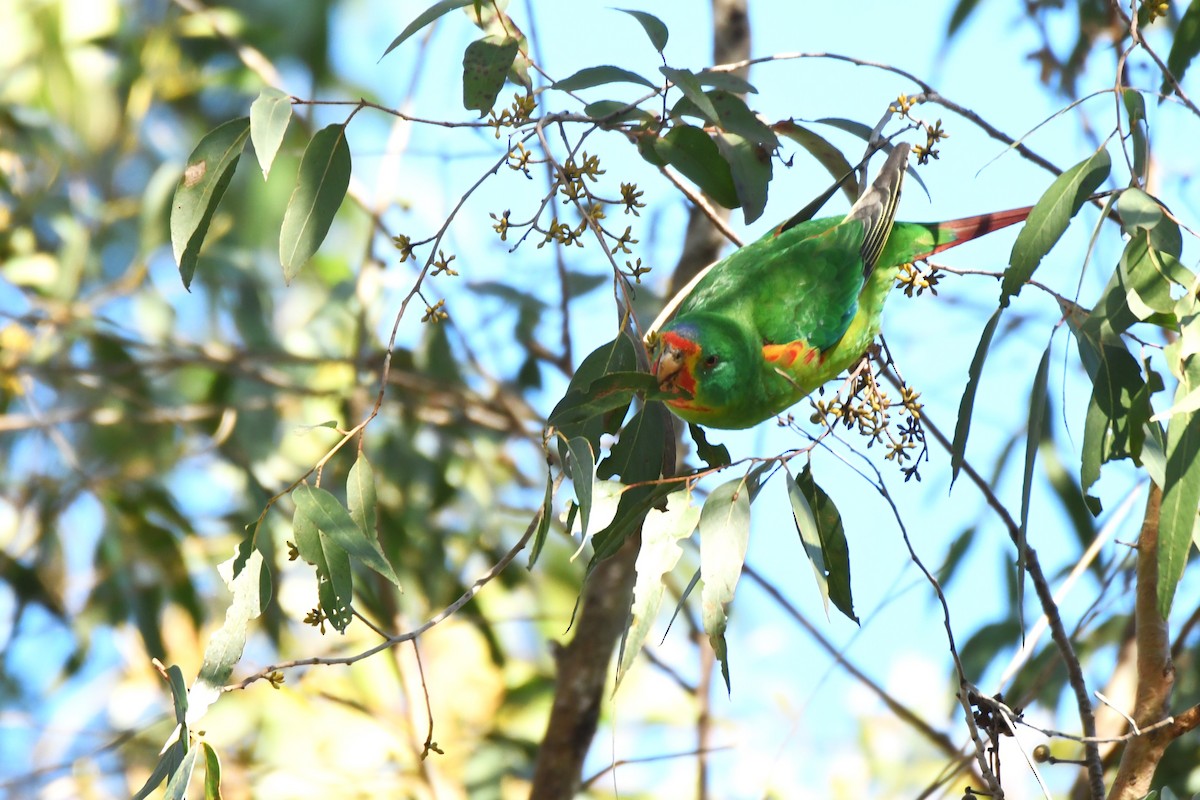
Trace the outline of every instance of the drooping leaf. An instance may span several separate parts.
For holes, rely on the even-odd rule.
[[[1020,513],[1017,542],[1017,574],[1016,609],[1023,628],[1023,598],[1029,511],[1031,498],[1034,468],[1041,443],[1045,435],[1049,400],[1047,388],[1051,348],[1052,343],[1047,345],[1036,371],[1030,395]]]
[[[854,611],[851,584],[851,570],[849,549],[840,513],[832,499],[814,480],[810,466],[806,465],[795,483],[813,517],[804,523],[815,525],[816,538],[819,540],[823,559],[829,597],[837,609],[850,620],[858,624],[859,620]]]
[[[634,83],[653,89],[658,88],[656,84],[643,76],[639,74],[623,68],[609,65],[586,67],[566,78],[553,84],[553,88],[565,91],[576,91],[613,83]]]
[[[970,429],[973,406],[985,360],[1002,311],[998,308],[985,325],[969,370],[968,381],[961,398],[951,453],[952,486],[965,460],[965,451]]]
[[[841,181],[841,189],[851,204],[858,199],[858,184],[854,179],[841,180],[847,176],[852,176],[854,171],[853,167],[839,150],[825,139],[790,119],[776,123],[772,126],[776,132],[794,141],[806,150],[824,167],[835,180]]]
[[[734,479],[714,489],[705,502],[699,518],[701,575],[701,613],[703,626],[720,665],[727,691],[731,691],[727,648],[724,634],[727,626],[727,612],[744,564],[750,525],[750,496],[744,479]]]
[[[746,104],[742,98],[730,92],[722,90],[713,90],[705,92],[717,114],[717,125],[724,131],[738,135],[764,148],[768,153],[772,153],[779,147],[779,141],[772,127],[763,122]],[[671,115],[688,115],[703,119],[706,118],[689,97],[684,97],[672,108]]]
[[[592,381],[584,391],[570,389],[551,416],[549,422],[556,427],[563,428],[594,418],[614,409],[627,408],[634,394],[642,394],[651,399],[678,396],[671,393],[662,393],[654,376],[645,372],[614,372],[599,377]]]
[[[186,738],[178,738],[161,754],[151,774],[138,792],[133,795],[132,800],[143,800],[151,794],[163,781],[176,774],[180,769],[188,753]]]
[[[1190,64],[1200,51],[1200,0],[1192,0],[1177,27],[1167,59],[1167,68],[1177,81],[1181,81]],[[1166,96],[1174,92],[1170,81],[1165,76],[1160,91]]]
[[[360,451],[354,465],[350,469],[347,480],[347,493],[348,509],[351,517],[363,536],[376,540],[378,535],[377,522],[377,497],[372,467],[364,453]]]
[[[635,121],[647,125],[652,125],[656,122],[654,116],[649,112],[636,106],[631,106],[627,101],[601,100],[586,105],[583,112],[589,117],[596,120],[603,120],[602,126],[610,126],[625,122]]]
[[[351,171],[351,157],[344,124],[332,124],[315,133],[302,157],[295,187],[286,208],[280,234],[280,257],[285,279],[289,283],[320,247],[345,196],[349,183]]]
[[[709,467],[715,469],[726,466],[731,463],[730,455],[727,447],[723,444],[715,445],[709,443],[702,427],[693,423],[688,423],[689,432],[696,446],[697,454]]]
[[[620,433],[620,437],[608,457],[597,466],[597,477],[603,480],[619,477],[622,484],[631,487],[623,491],[611,523],[598,530],[593,539],[594,554],[589,566],[589,573],[600,560],[615,553],[628,537],[635,532],[650,507],[661,502],[675,487],[665,483],[650,485],[630,486],[656,480],[662,473],[664,448],[666,444],[669,419],[666,411],[661,403],[649,403],[634,415]],[[593,527],[599,528],[599,522],[593,520]]]
[[[553,492],[554,480],[548,468],[546,487],[542,505],[539,510],[537,525],[531,546],[527,568],[532,569],[538,558],[547,538],[551,521]]]
[[[1197,510],[1200,506],[1200,413],[1192,411],[1173,415],[1168,423],[1165,452],[1165,481],[1160,511],[1158,563],[1159,577],[1158,598],[1159,612],[1165,620],[1168,616],[1177,586],[1182,576],[1193,541],[1193,533],[1197,525]],[[1175,398],[1176,405],[1200,386],[1200,305],[1190,293],[1179,300],[1180,338],[1168,345],[1164,352],[1168,365],[1179,380]]]
[[[1098,365],[1093,380],[1093,392],[1085,419],[1081,469],[1081,485],[1093,514],[1100,511],[1099,500],[1090,494],[1090,489],[1098,479],[1101,465],[1127,457],[1139,462],[1150,413],[1149,395],[1159,387],[1147,384],[1142,376],[1140,366],[1118,338],[1112,337],[1098,342]]]
[[[250,136],[264,179],[268,177],[271,166],[282,142],[292,115],[291,96],[271,86],[263,90],[251,106],[250,117]]]
[[[952,38],[959,30],[977,6],[980,0],[958,0],[949,20],[946,35],[947,39]]]
[[[750,83],[735,73],[723,70],[713,70],[705,69],[696,73],[697,79],[702,86],[718,89],[737,94],[757,94],[758,90]]]
[[[818,589],[821,595],[827,619],[829,618],[830,599],[829,595],[828,574],[818,526],[815,516],[805,497],[790,472],[785,467],[784,472],[786,486],[794,520],[806,555],[811,566]]]
[[[497,98],[507,79],[508,73],[519,51],[519,42],[511,37],[496,35],[484,37],[471,43],[465,50],[463,58],[463,104],[466,109],[479,111],[481,117],[486,116],[493,108]]]
[[[234,667],[242,657],[250,623],[261,614],[269,598],[269,579],[260,550],[252,549],[244,568],[234,577],[234,562],[238,559],[237,555],[220,565],[219,571],[232,595],[222,627],[213,634],[206,645],[204,657],[197,678],[188,692],[187,724],[193,729],[222,692]],[[268,591],[263,590],[263,579],[267,579]]]
[[[657,17],[646,12],[628,9],[616,9],[631,16],[638,21],[655,49],[661,54],[667,45],[669,32],[665,24]]]
[[[709,123],[715,125],[719,123],[719,115],[708,94],[706,94],[695,74],[691,70],[661,66],[660,70],[684,95],[694,106],[702,117]]]
[[[318,597],[320,608],[333,627],[340,632],[344,631],[351,618],[351,603],[353,587],[349,554],[321,532],[307,505],[297,504],[293,519],[294,542],[301,558],[315,566],[318,580]]]
[[[628,402],[598,416],[579,418],[575,413],[576,407],[588,401],[591,385],[606,374],[635,371],[637,364],[633,341],[627,336],[621,333],[612,341],[598,347],[581,362],[570,382],[567,391],[552,411],[548,419],[549,425],[558,429],[569,439],[580,435],[588,437],[594,452],[600,450],[600,438],[603,433],[615,433],[627,413]],[[564,442],[560,442],[560,456],[565,460],[567,456]],[[563,422],[573,415],[576,420]]]
[[[586,538],[592,502],[592,484],[594,480],[595,464],[595,455],[590,443],[584,436],[571,438],[567,443],[568,454],[567,469],[575,489],[581,524],[581,536]]]
[[[668,496],[665,511],[651,510],[642,525],[642,540],[635,567],[636,577],[633,593],[630,624],[624,643],[616,680],[618,686],[638,655],[660,608],[664,589],[663,578],[674,568],[682,554],[680,541],[690,536],[695,529],[700,517],[701,510],[691,505],[689,491],[676,491]]]
[[[381,56],[380,60],[412,35],[450,11],[472,4],[475,0],[441,0],[428,8],[420,14],[390,43]]]
[[[206,770],[204,785],[205,793],[205,800],[221,800],[221,773],[219,757],[214,748],[206,742],[202,741],[200,745],[204,753]]]
[[[168,781],[162,800],[185,800],[189,783],[191,779],[199,752],[198,748],[191,748],[184,754],[179,766]]]
[[[171,665],[167,670],[167,676],[172,696],[175,719],[178,724],[185,725],[188,720],[190,698],[181,669],[178,665]],[[182,735],[186,739],[186,726],[182,731]]]
[[[298,510],[303,509],[304,514],[316,524],[322,536],[326,537],[352,557],[387,579],[399,588],[399,579],[387,559],[374,535],[366,535],[355,522],[347,509],[343,507],[333,495],[323,489],[302,484],[291,493]]]
[[[1122,97],[1127,114],[1133,150],[1133,175],[1138,178],[1145,178],[1146,170],[1148,151],[1148,144],[1146,132],[1146,115],[1144,98],[1136,89],[1126,88],[1122,90]]]
[[[716,136],[717,148],[729,166],[739,204],[742,209],[745,223],[749,224],[761,217],[767,201],[768,185],[772,176],[772,157],[761,145],[732,133],[721,133]]]
[[[1005,308],[1033,274],[1043,258],[1061,237],[1070,221],[1090,196],[1109,176],[1111,160],[1107,150],[1102,147],[1094,154],[1057,177],[1034,206],[1014,243],[1008,267],[1002,280],[1000,306]]]
[[[170,219],[171,239],[174,256],[185,288],[190,288],[201,247],[213,216],[230,182],[250,131],[250,118],[244,117],[226,122],[205,135],[192,152],[173,196]]]
[[[684,124],[678,124],[656,142],[655,149],[658,156],[677,169],[716,202],[727,208],[738,207],[739,199],[729,165],[722,156],[716,144],[709,135],[699,128]]]
[[[1156,200],[1143,191],[1135,187],[1131,187],[1122,192],[1117,200],[1117,208],[1126,231],[1132,235],[1138,228],[1149,230],[1154,228],[1162,221],[1164,216],[1162,207]]]

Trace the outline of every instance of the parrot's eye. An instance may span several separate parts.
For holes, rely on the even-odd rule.
[[[710,369],[716,366],[719,361],[719,357],[715,354],[707,356],[703,363],[706,368]]]

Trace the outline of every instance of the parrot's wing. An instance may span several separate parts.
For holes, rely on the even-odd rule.
[[[859,293],[873,270],[892,230],[910,145],[900,144],[894,148],[874,181],[838,225],[809,233],[814,223],[804,223],[789,229],[782,225],[777,234],[777,251],[771,258],[773,264],[755,291],[754,322],[767,343],[778,344],[799,341],[822,350],[832,347],[843,335],[857,311]]]

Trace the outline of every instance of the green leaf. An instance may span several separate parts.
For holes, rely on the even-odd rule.
[[[601,434],[616,432],[627,413],[628,403],[613,409],[597,417],[585,418],[581,421],[562,422],[571,415],[576,415],[575,408],[588,401],[588,396],[592,383],[606,374],[636,370],[637,362],[633,342],[627,335],[619,334],[614,340],[597,348],[583,360],[569,383],[567,391],[552,411],[548,420],[549,425],[558,429],[569,439],[582,435],[587,437],[594,451],[599,451]],[[561,457],[566,460],[565,444],[560,441],[559,448]]]
[[[719,663],[728,693],[731,689],[726,642],[724,634],[727,627],[727,612],[744,564],[750,525],[750,498],[745,479],[735,479],[716,488],[705,501],[699,520],[702,623]]]
[[[696,446],[697,455],[711,468],[718,469],[731,464],[731,458],[727,448],[724,444],[713,445],[708,442],[703,428],[694,423],[688,423],[689,432]]]
[[[292,103],[289,95],[275,88],[269,87],[263,90],[251,106],[250,117],[250,136],[264,179],[268,177],[270,169],[282,142],[292,114]]]
[[[205,757],[206,772],[204,784],[205,794],[205,800],[221,800],[222,795],[220,790],[221,778],[221,771],[219,758],[214,748],[203,740],[200,744]]]
[[[555,427],[562,428],[584,422],[612,410],[627,408],[633,396],[640,393],[652,399],[663,397],[677,397],[677,394],[661,392],[657,381],[652,374],[642,372],[613,372],[593,380],[585,390],[570,389],[552,413],[548,421]]]
[[[969,369],[968,381],[961,398],[951,453],[952,487],[965,460],[965,451],[970,429],[973,406],[985,360],[1001,314],[1001,309],[997,309],[986,323]]]
[[[333,495],[322,489],[301,484],[292,493],[293,501],[317,526],[322,535],[328,538],[352,557],[367,566],[399,588],[399,579],[383,552],[376,538],[364,534],[350,514]]]
[[[450,11],[472,4],[475,0],[441,0],[420,14],[390,43],[381,56],[380,60],[398,46],[418,31]]]
[[[466,109],[479,111],[481,117],[486,115],[493,109],[498,95],[502,89],[519,50],[519,41],[508,36],[494,35],[484,37],[471,43],[465,50],[463,58],[463,104]]]
[[[590,443],[584,436],[571,438],[567,443],[568,454],[567,465],[568,472],[574,485],[581,523],[581,536],[586,538],[592,502],[592,486],[595,474],[595,455]]]
[[[1144,98],[1136,89],[1126,88],[1122,90],[1122,97],[1126,112],[1133,148],[1133,175],[1142,179],[1146,173],[1148,146],[1146,135],[1146,114]]]
[[[638,655],[660,608],[664,590],[664,576],[671,572],[682,554],[680,541],[690,536],[697,526],[701,511],[690,503],[690,491],[677,491],[668,495],[666,511],[650,510],[642,526],[642,541],[635,565],[636,576],[631,609],[631,619],[622,650],[616,680],[618,686]]]
[[[772,126],[776,132],[794,141],[806,150],[824,167],[835,180],[841,181],[841,189],[851,203],[856,202],[858,195],[858,188],[856,180],[842,180],[854,174],[854,169],[841,152],[824,138],[790,120],[784,120]]]
[[[1187,69],[1200,50],[1200,0],[1192,0],[1177,27],[1167,59],[1167,67],[1177,82],[1182,80]],[[1164,77],[1160,92],[1169,96],[1173,91],[1170,81]]]
[[[772,176],[772,156],[760,145],[733,133],[719,133],[716,138],[718,150],[729,165],[739,204],[742,209],[745,223],[750,224],[761,216],[766,205],[768,185]]]
[[[705,92],[694,73],[689,70],[662,66],[660,70],[683,94],[691,102],[706,121],[714,125],[719,123],[719,115],[710,97]]]
[[[639,74],[623,68],[608,65],[583,68],[566,79],[554,83],[552,88],[564,91],[576,91],[613,83],[634,83],[653,89],[658,89],[656,84]]]
[[[1049,403],[1047,385],[1052,341],[1044,352],[1037,368],[1030,396],[1021,502],[1017,542],[1018,558],[1016,605],[1018,615],[1022,615],[1028,522],[1034,469],[1039,449],[1046,432],[1046,425]]]
[[[668,28],[655,16],[646,12],[628,9],[616,9],[635,18],[640,24],[656,50],[662,53],[668,43]]]
[[[177,774],[187,756],[188,751],[186,737],[178,738],[166,748],[159,758],[152,773],[139,791],[133,795],[132,800],[143,800],[170,776]]]
[[[280,237],[280,257],[285,279],[289,283],[320,247],[346,194],[351,172],[351,157],[343,124],[332,124],[315,133],[302,157],[296,184],[285,211]]]
[[[751,84],[741,77],[731,72],[722,70],[718,71],[706,69],[696,73],[696,77],[701,85],[738,94],[757,94],[758,90]]]
[[[197,756],[200,751],[196,748],[191,748],[184,754],[179,766],[172,775],[165,789],[163,800],[185,800],[189,783],[195,767]]]
[[[1181,579],[1193,541],[1193,532],[1197,525],[1197,510],[1200,506],[1200,412],[1185,412],[1172,417],[1167,427],[1165,480],[1159,522],[1158,563],[1159,576],[1158,601],[1160,614],[1167,620],[1177,586]],[[1181,314],[1184,327],[1181,338],[1167,347],[1165,355],[1172,370],[1180,379],[1175,396],[1175,406],[1200,387],[1200,356],[1186,346],[1200,323],[1200,313]],[[1186,297],[1181,302],[1188,304],[1191,299]]]
[[[546,487],[543,502],[538,512],[538,520],[530,552],[527,569],[532,569],[538,558],[547,538],[551,521],[552,510],[553,488],[554,483],[552,475],[548,468]]]
[[[1056,179],[1034,206],[1014,243],[1008,267],[1002,280],[1000,306],[1005,308],[1033,274],[1044,257],[1064,233],[1070,221],[1090,196],[1109,176],[1111,160],[1106,150],[1102,147],[1093,155],[1069,169]]]
[[[717,115],[716,124],[723,130],[740,136],[760,145],[771,153],[779,147],[779,142],[772,127],[763,122],[746,104],[742,98],[732,93],[722,90],[713,90],[705,93]],[[685,97],[674,106],[671,112],[672,116],[687,115],[703,119],[705,117],[690,98]]]
[[[187,724],[193,729],[210,707],[221,695],[234,667],[242,657],[250,623],[261,615],[269,598],[269,577],[261,553],[252,547],[249,556],[241,570],[234,576],[235,566],[240,557],[237,553],[218,568],[232,596],[222,627],[209,638],[198,675],[188,693]],[[267,580],[268,592],[263,589],[263,579]]]
[[[189,156],[185,170],[173,196],[170,219],[170,225],[173,253],[185,288],[190,288],[201,247],[213,216],[229,184],[250,132],[250,118],[242,117],[225,123],[206,134]]]
[[[1127,233],[1133,234],[1139,228],[1148,230],[1157,226],[1164,218],[1163,210],[1160,204],[1152,197],[1136,187],[1132,187],[1122,192],[1117,201],[1117,208]]]
[[[635,415],[622,430],[608,457],[598,465],[596,474],[599,479],[606,480],[616,477],[626,486],[655,480],[661,476],[664,450],[670,423],[666,410],[660,403],[649,403]],[[621,492],[618,505],[611,522],[599,530],[593,538],[593,556],[589,564],[589,573],[599,561],[615,553],[629,536],[635,531],[651,506],[658,503],[676,487],[667,484],[632,486]],[[599,527],[599,522],[593,522],[593,527]]]
[[[364,453],[360,451],[355,463],[349,471],[347,482],[347,493],[348,509],[351,517],[363,536],[373,539],[378,538],[377,519],[377,497],[372,468]]]
[[[328,537],[322,534],[307,505],[296,504],[296,509],[293,519],[294,542],[301,558],[316,567],[320,608],[336,630],[342,633],[350,622],[353,584],[349,555]]]
[[[806,536],[819,541],[828,596],[838,610],[857,625],[859,620],[854,611],[853,606],[849,549],[840,513],[831,498],[814,480],[810,466],[806,465],[795,484],[804,502],[801,511],[806,507],[811,516],[803,520],[803,525],[810,527],[807,534],[801,533],[808,550]],[[793,511],[798,527],[802,521],[800,516],[796,515],[797,504],[793,502]],[[789,483],[789,499],[791,490]]]
[[[585,115],[595,120],[603,120],[602,125],[607,126],[625,122],[635,121],[646,124],[654,123],[654,116],[648,112],[625,101],[601,100],[586,105],[584,109]]]
[[[818,525],[814,514],[805,497],[790,472],[784,468],[785,482],[795,522],[805,553],[809,560],[823,603],[827,619],[829,618],[829,608],[830,604],[828,574]]]
[[[1117,337],[1108,337],[1098,343],[1098,363],[1093,380],[1093,392],[1085,419],[1081,469],[1081,485],[1090,508],[1096,514],[1101,509],[1098,499],[1088,493],[1098,479],[1101,465],[1127,457],[1139,462],[1146,428],[1150,415],[1149,395],[1159,387],[1145,383],[1138,363]]]
[[[1121,286],[1125,289],[1125,305],[1138,321],[1148,320],[1157,315],[1172,315],[1176,301],[1171,296],[1173,277],[1182,277],[1177,271],[1175,275],[1164,274],[1166,270],[1176,271],[1175,266],[1179,263],[1169,254],[1155,252],[1150,245],[1151,232],[1139,228],[1126,245],[1118,264],[1118,269]],[[1181,265],[1177,268],[1186,271]]]
[[[739,200],[729,165],[722,157],[718,148],[710,136],[701,129],[684,124],[677,124],[654,145],[658,156],[677,169],[716,202],[727,208],[738,207]]]
[[[949,20],[946,35],[947,39],[952,38],[958,31],[977,6],[980,0],[959,0],[954,9]]]
[[[166,669],[173,702],[174,713],[177,724],[185,725],[187,721],[190,699],[183,676],[181,668],[175,664]],[[186,726],[182,730],[182,735],[186,737]]]

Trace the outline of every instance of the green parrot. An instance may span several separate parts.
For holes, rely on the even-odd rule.
[[[703,270],[667,306],[646,335],[652,346],[652,371],[664,391],[682,391],[691,397],[666,401],[678,417],[707,427],[744,429],[779,414],[858,361],[880,332],[882,306],[902,266],[1027,218],[1031,207],[938,223],[907,223],[894,220],[910,147],[902,143],[894,147],[875,180],[845,215],[805,221],[794,218]]]

